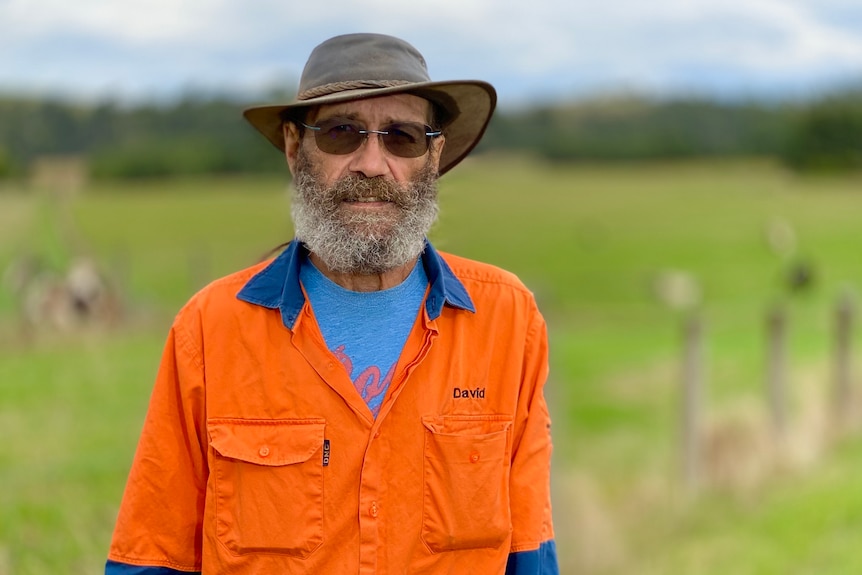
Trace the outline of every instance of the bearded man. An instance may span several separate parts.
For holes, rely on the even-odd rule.
[[[277,258],[211,283],[180,310],[170,332],[118,518],[106,568],[108,574],[164,575],[185,572],[212,574],[474,574],[545,575],[558,573],[549,495],[550,425],[543,389],[548,372],[546,327],[532,295],[515,276],[495,267],[436,251],[425,237],[437,215],[436,179],[463,159],[482,137],[497,100],[493,86],[481,81],[431,82],[420,52],[401,39],[375,34],[353,34],[329,39],[311,52],[295,102],[246,109],[246,119],[284,153],[295,183],[292,210],[296,237]]]

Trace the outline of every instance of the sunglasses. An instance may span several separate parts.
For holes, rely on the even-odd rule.
[[[303,121],[299,124],[314,132],[316,145],[322,152],[338,155],[345,155],[356,151],[370,134],[377,134],[388,152],[395,156],[405,158],[414,158],[422,156],[427,152],[432,138],[439,136],[443,133],[421,123],[409,122],[397,122],[382,127],[378,130],[368,130],[361,123],[341,118],[334,118],[322,121],[318,126],[307,125]]]

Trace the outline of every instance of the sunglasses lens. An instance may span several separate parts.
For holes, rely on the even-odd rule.
[[[388,133],[381,136],[384,144],[389,152],[396,156],[408,158],[413,158],[421,156],[426,153],[428,146],[428,138],[426,135],[426,129],[424,125],[413,123],[401,123],[387,126],[380,130]]]
[[[365,136],[360,132],[361,127],[353,123],[341,121],[330,121],[321,123],[320,129],[315,132],[315,140],[319,149],[327,153],[339,155],[343,155],[351,153],[359,148]]]

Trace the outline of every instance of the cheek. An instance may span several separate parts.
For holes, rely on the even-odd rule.
[[[399,162],[395,165],[391,166],[391,170],[397,182],[403,184],[411,182],[426,169],[429,164],[432,163],[432,158],[427,155],[422,157]]]
[[[341,156],[322,153],[318,151],[314,158],[320,178],[325,186],[331,186],[340,179],[349,174],[348,163],[349,156]]]

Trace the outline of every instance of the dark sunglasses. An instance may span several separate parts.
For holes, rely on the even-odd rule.
[[[420,157],[427,152],[432,138],[439,136],[443,133],[421,123],[409,122],[400,122],[387,125],[378,130],[368,130],[360,123],[350,120],[331,118],[315,126],[299,122],[304,128],[314,131],[316,145],[322,151],[330,154],[341,155],[349,154],[357,150],[370,134],[377,134],[388,152],[398,157],[409,158]]]

